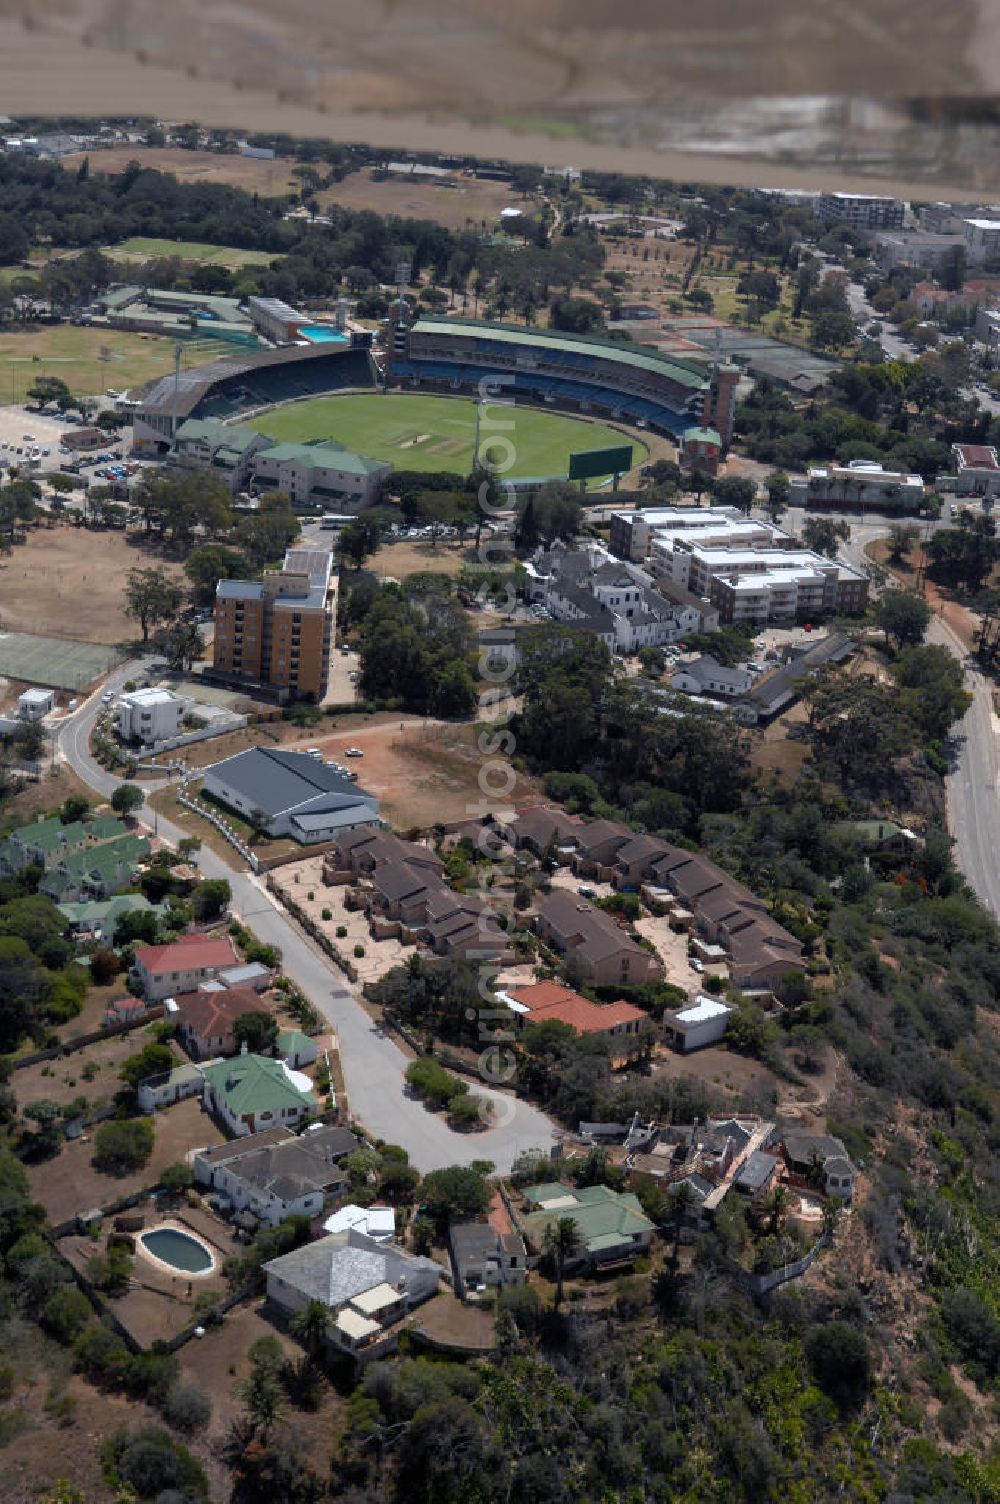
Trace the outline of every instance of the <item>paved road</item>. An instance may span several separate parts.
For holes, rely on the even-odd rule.
[[[281,948],[283,969],[339,1035],[342,1063],[352,1112],[372,1135],[403,1145],[421,1173],[449,1165],[487,1158],[505,1173],[520,1153],[537,1148],[549,1149],[556,1139],[553,1125],[545,1115],[510,1094],[475,1087],[494,1102],[495,1119],[492,1127],[473,1133],[454,1133],[439,1114],[433,1114],[405,1093],[404,1071],[410,1060],[392,1039],[380,1034],[356,997],[324,958],[297,929],[266,892],[262,879],[234,869],[208,847],[202,847],[197,859],[204,877],[228,879],[232,888],[232,909],[264,942]],[[58,752],[92,788],[107,798],[120,783],[96,764],[88,752],[89,737],[102,705],[98,692],[64,723],[57,734]],[[119,688],[127,679],[139,677],[151,660],[126,664],[109,678],[107,688]],[[160,816],[156,819],[159,835],[175,844],[185,832]],[[147,805],[139,816],[152,828],[154,815]]]

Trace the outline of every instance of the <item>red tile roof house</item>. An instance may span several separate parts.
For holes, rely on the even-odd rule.
[[[202,990],[176,996],[178,1033],[187,1051],[196,1060],[232,1055],[238,1048],[232,1029],[236,1020],[244,1014],[262,1011],[263,1006],[257,993],[249,986],[221,990]]]
[[[104,1023],[106,1027],[132,1021],[145,1015],[149,1007],[149,1003],[145,1000],[132,997],[126,997],[111,1002],[105,1010]]]
[[[615,1053],[627,1055],[635,1052],[645,1025],[650,1023],[649,1015],[623,1000],[605,1004],[595,1003],[569,988],[550,980],[502,991],[497,995],[515,1014],[521,1026],[552,1020],[566,1024],[578,1034],[597,1034],[605,1036],[618,1048]]]
[[[602,986],[634,986],[662,976],[662,966],[658,959],[639,945],[607,914],[576,895],[563,890],[554,890],[544,900],[539,909],[535,924],[536,932],[543,941],[565,955],[569,966],[576,969],[580,976]]]
[[[201,983],[215,979],[220,971],[238,964],[240,960],[229,936],[212,939],[197,935],[187,935],[168,945],[143,947],[137,950],[132,974],[139,989],[148,1000],[157,1001],[198,990]]]

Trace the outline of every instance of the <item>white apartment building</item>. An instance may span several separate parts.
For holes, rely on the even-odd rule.
[[[117,723],[119,735],[124,742],[139,742],[146,745],[170,739],[180,734],[182,721],[190,702],[166,690],[147,688],[126,693],[121,696],[117,709]]]
[[[868,599],[868,579],[844,564],[804,549],[744,549],[708,548],[679,539],[671,556],[672,579],[697,595],[707,595],[718,610],[720,623],[786,621],[818,619],[830,614],[858,614],[864,610]]]
[[[789,536],[772,524],[752,520],[735,507],[682,508],[668,507],[617,513],[611,517],[610,550],[620,558],[635,562],[641,561],[650,556],[656,537],[665,534],[696,533],[706,541],[752,546],[779,541]]]

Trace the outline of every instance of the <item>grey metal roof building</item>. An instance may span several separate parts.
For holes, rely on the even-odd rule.
[[[341,831],[378,823],[379,807],[377,798],[316,758],[300,753],[257,747],[210,766],[205,773],[203,790],[244,816],[252,815],[274,836],[289,835],[306,843],[327,839]]]
[[[268,1296],[287,1309],[297,1310],[314,1298],[334,1310],[383,1285],[388,1285],[398,1292],[404,1308],[436,1292],[442,1268],[430,1259],[415,1256],[393,1245],[378,1245],[354,1228],[346,1234],[336,1233],[307,1244],[265,1264]]]

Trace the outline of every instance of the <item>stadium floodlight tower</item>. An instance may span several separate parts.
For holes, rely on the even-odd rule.
[[[179,385],[182,351],[182,344],[178,340],[175,345],[174,354],[175,361],[173,399],[171,418],[171,443],[175,443],[178,423],[179,391]]]

